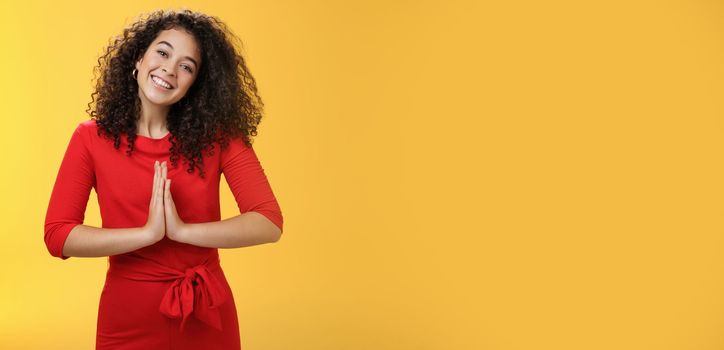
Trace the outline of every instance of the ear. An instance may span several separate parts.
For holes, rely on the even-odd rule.
[[[143,57],[140,57],[142,58],[138,58],[140,59],[136,61],[135,68],[139,70],[140,70],[140,64],[142,63]]]

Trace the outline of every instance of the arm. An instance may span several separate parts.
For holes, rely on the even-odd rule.
[[[154,243],[143,228],[100,228],[79,224],[74,227],[70,232],[62,249],[62,256],[67,257],[73,256],[80,257],[97,257],[121,254],[139,249]]]
[[[179,234],[178,240],[185,243],[206,247],[225,248],[235,248],[262,244],[275,242],[279,240],[281,235],[281,230],[264,216],[256,212],[247,212],[224,220],[204,223],[186,223]]]
[[[44,238],[46,246],[51,255],[66,260],[71,256],[90,257],[113,255],[130,251],[152,244],[152,236],[140,228],[116,229],[105,229],[83,225],[85,212],[91,188],[95,186],[95,175],[92,157],[86,144],[87,130],[80,124],[72,135],[57,175],[45,217],[44,232]]]
[[[228,147],[221,151],[220,159],[221,163],[221,169],[234,196],[240,214],[224,220],[204,223],[189,223],[182,225],[175,239],[181,242],[205,247],[228,248],[234,248],[276,242],[280,239],[283,229],[283,218],[280,208],[253,148],[244,144],[242,139],[236,138],[231,140]]]

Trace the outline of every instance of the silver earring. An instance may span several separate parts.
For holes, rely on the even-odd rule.
[[[137,70],[135,67],[132,72],[132,74],[133,78],[137,80]]]

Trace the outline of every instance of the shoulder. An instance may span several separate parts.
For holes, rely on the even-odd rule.
[[[237,135],[228,137],[225,147],[221,147],[220,141],[215,142],[221,149],[222,155],[227,154],[241,153],[252,149],[251,145],[247,145],[243,136],[241,135]]]
[[[86,147],[91,148],[95,144],[94,140],[97,136],[98,125],[94,119],[86,120],[79,123],[76,127],[74,132],[74,136],[80,138]]]
[[[95,134],[98,127],[95,120],[91,119],[89,120],[85,120],[76,125],[76,129],[75,127],[75,132],[84,138],[87,138]]]
[[[77,125],[77,130],[81,131],[82,133],[86,133],[90,131],[95,131],[98,127],[95,120],[93,119],[89,119],[91,120],[85,120],[81,122]]]
[[[221,169],[225,168],[229,163],[236,161],[242,161],[250,157],[255,157],[255,153],[253,147],[245,143],[243,136],[239,135],[240,136],[234,136],[229,138],[226,146],[220,149],[220,153]]]

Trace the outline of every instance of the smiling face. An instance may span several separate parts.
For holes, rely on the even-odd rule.
[[[138,71],[137,78],[139,89],[139,96],[143,102],[163,106],[169,106],[183,98],[197,76],[201,63],[201,52],[194,37],[182,29],[171,28],[160,32],[150,45],[142,57],[137,61],[135,66]]]

